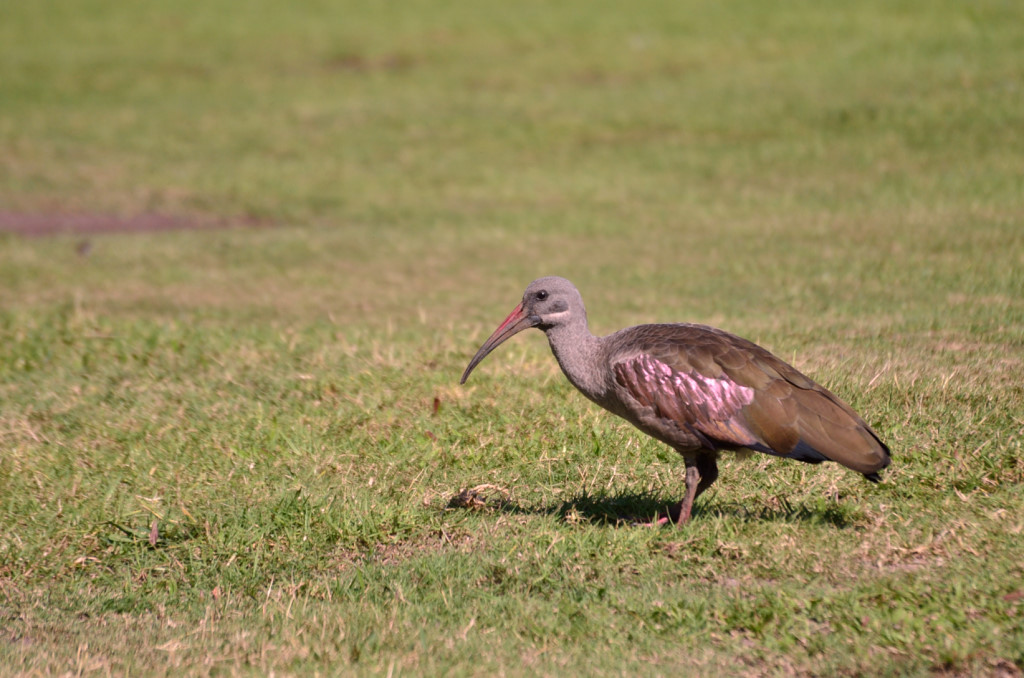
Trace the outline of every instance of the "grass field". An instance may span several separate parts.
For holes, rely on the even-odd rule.
[[[1023,675],[1024,654],[1024,4],[999,0],[859,3],[567,2],[129,2],[37,0],[0,5],[0,224],[0,372],[0,674],[719,675]],[[582,399],[562,377],[539,331],[516,338],[490,356],[464,388],[456,384],[468,359],[535,276],[566,275],[581,288],[596,333],[635,323],[684,320],[718,325],[767,346],[846,398],[893,448],[894,464],[877,487],[842,469],[769,459],[730,460],[684,529],[638,529],[618,516],[651,515],[682,492],[682,463],[674,453]],[[23,236],[20,223],[75,224],[75,217],[121,224],[120,232]],[[449,504],[466,487],[487,499],[477,510]],[[164,218],[190,229],[131,231]]]

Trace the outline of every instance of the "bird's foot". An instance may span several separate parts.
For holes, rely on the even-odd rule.
[[[637,527],[651,527],[649,528],[660,527],[671,523],[669,516],[659,516],[656,520],[648,521],[643,521],[634,519],[630,519],[632,524]]]
[[[689,511],[687,511],[685,516],[681,521],[680,518],[683,507],[683,502],[667,507],[666,510],[660,511],[657,517],[653,521],[632,520],[633,524],[639,527],[659,527],[667,525],[681,525],[689,520]]]

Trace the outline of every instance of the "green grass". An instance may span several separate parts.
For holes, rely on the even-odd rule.
[[[147,3],[37,1],[0,6],[0,213],[161,215],[236,228],[90,235],[91,253],[75,253],[83,236],[0,237],[0,673],[222,673],[446,675],[1020,675],[1024,668],[1024,140],[1024,9],[1011,2],[726,3],[670,2]],[[766,345],[846,398],[894,449],[894,464],[877,487],[833,465],[814,467],[762,457],[727,463],[685,529],[637,529],[618,517],[653,513],[682,492],[682,463],[672,452],[590,405],[564,381],[539,332],[515,338],[458,387],[464,364],[535,276],[561,274],[579,284],[597,333],[640,322],[686,320],[716,324]],[[449,505],[460,489],[478,487],[488,503],[479,511]]]

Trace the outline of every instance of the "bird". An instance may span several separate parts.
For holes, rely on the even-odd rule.
[[[861,474],[869,481],[880,482],[879,471],[891,465],[890,449],[871,428],[846,402],[758,344],[720,329],[693,323],[647,324],[626,328],[605,336],[594,336],[589,329],[586,310],[579,290],[566,278],[549,275],[530,282],[520,302],[475,353],[459,381],[464,385],[475,367],[500,344],[530,327],[542,330],[565,377],[589,400],[624,419],[644,433],[674,448],[685,461],[685,495],[651,524],[686,524],[690,519],[695,500],[717,480],[720,452],[758,452],[811,464],[833,461]]]

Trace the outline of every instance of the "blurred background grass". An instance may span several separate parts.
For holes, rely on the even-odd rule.
[[[1008,3],[868,4],[854,10],[801,2],[782,10],[764,4],[662,3],[498,7],[487,3],[296,3],[155,5],[41,2],[3,8],[0,123],[4,178],[0,200],[13,213],[167,214],[194,220],[301,227],[302,234],[260,235],[234,257],[251,260],[270,249],[269,266],[311,265],[324,272],[308,286],[321,289],[371,277],[377,298],[410,283],[402,265],[428,273],[437,286],[513,290],[535,275],[559,271],[588,290],[617,273],[626,283],[650,286],[665,313],[708,317],[737,299],[754,308],[799,300],[773,296],[809,277],[856,301],[901,294],[889,277],[904,272],[909,257],[953,287],[984,283],[951,274],[990,278],[991,271],[951,271],[951,258],[1009,257],[999,286],[1020,263],[1021,139],[1020,39]],[[184,269],[215,277],[223,254],[213,248]],[[677,299],[708,299],[704,306],[676,308]],[[335,277],[331,261],[358,269]],[[144,263],[151,276],[169,269]],[[30,278],[7,266],[8,277]]]

